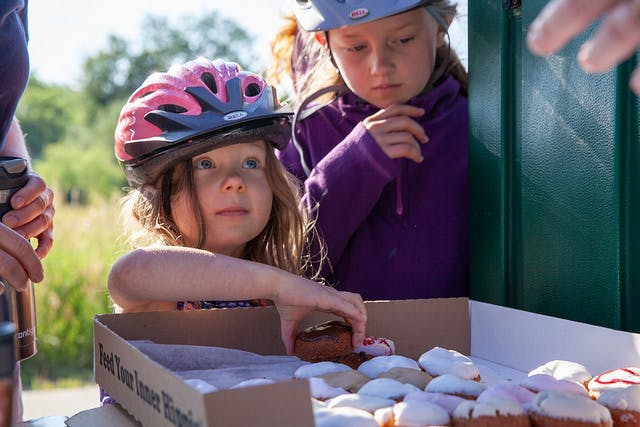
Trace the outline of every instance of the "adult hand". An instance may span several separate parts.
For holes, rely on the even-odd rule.
[[[393,105],[387,108],[383,109],[368,117],[363,122],[365,127],[387,156],[393,159],[398,158],[408,158],[419,164],[423,159],[422,152],[420,144],[428,143],[428,138],[424,130],[412,117],[421,117],[425,113],[424,109],[409,105],[403,104],[401,105]]]
[[[601,16],[605,17],[595,35],[581,46],[578,55],[578,61],[584,70],[591,73],[602,73],[631,56],[640,47],[640,0],[554,0],[547,4],[528,29],[527,42],[530,50],[537,55],[547,55],[555,53],[571,39],[586,29],[590,24]],[[631,77],[630,85],[635,94],[640,94],[640,70],[636,68]]]
[[[53,245],[53,218],[55,211],[53,204],[54,195],[52,190],[48,187],[43,179],[37,174],[30,172],[28,183],[11,197],[11,205],[13,210],[6,213],[2,219],[3,223],[27,240],[33,238],[37,239],[36,255],[41,259],[47,255]]]
[[[279,313],[281,322],[281,336],[288,355],[294,352],[294,346],[298,323],[308,314],[313,311],[319,311],[336,314],[352,325],[353,329],[352,343],[354,348],[360,345],[365,336],[365,331],[367,316],[364,304],[359,294],[338,291],[328,286],[313,282],[303,278],[299,278],[290,286],[281,286],[279,292],[274,301]]]
[[[24,290],[30,281],[38,282],[43,279],[43,268],[40,259],[30,244],[28,240],[5,225],[0,222],[0,276],[7,284],[20,291]],[[0,294],[4,291],[4,287],[0,287]]]

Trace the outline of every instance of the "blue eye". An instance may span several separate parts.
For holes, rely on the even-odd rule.
[[[214,167],[214,165],[212,161],[208,159],[200,159],[200,160],[196,162],[196,168],[201,169],[210,169]]]
[[[244,163],[243,167],[249,169],[257,169],[259,165],[258,166],[258,162],[254,159],[247,159]]]

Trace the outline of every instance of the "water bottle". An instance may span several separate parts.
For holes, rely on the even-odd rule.
[[[10,427],[12,420],[13,395],[14,391],[14,371],[16,363],[15,340],[15,325],[11,322],[0,322],[0,427]]]
[[[36,319],[33,283],[29,283],[24,291],[19,292],[8,286],[0,276],[0,281],[4,287],[4,291],[0,296],[0,322],[12,322],[15,326],[15,345],[16,361],[24,360],[32,356],[37,352],[36,339]],[[10,202],[11,196],[28,182],[28,164],[25,158],[13,157],[0,157],[0,219],[11,209]]]

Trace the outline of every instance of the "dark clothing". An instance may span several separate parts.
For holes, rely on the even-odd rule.
[[[18,102],[27,84],[29,73],[29,59],[27,47],[28,38],[27,23],[27,0],[0,0],[0,150],[2,148]]]
[[[350,93],[340,96],[333,102],[300,121],[296,129],[296,137],[312,170],[309,177],[305,178],[298,151],[292,143],[279,156],[286,168],[305,181],[305,201],[317,219],[317,227],[325,243],[334,274],[325,272],[325,277],[339,289],[360,293],[365,300],[422,298],[466,296],[468,292],[468,124],[467,98],[460,93],[460,84],[452,77],[448,77],[429,92],[411,99],[408,104],[424,108],[426,113],[418,120],[431,140],[422,146],[424,161],[419,164],[407,159],[389,159],[365,128],[361,121],[379,110]]]

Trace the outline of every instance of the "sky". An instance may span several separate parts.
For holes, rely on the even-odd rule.
[[[107,35],[114,34],[136,43],[141,40],[140,23],[146,14],[166,16],[172,21],[184,16],[198,16],[199,11],[208,12],[216,9],[222,16],[233,19],[249,33],[256,36],[256,47],[265,66],[269,62],[269,44],[279,26],[282,18],[293,4],[292,0],[122,0],[97,1],[77,0],[29,0],[29,50],[32,70],[41,80],[50,83],[78,86],[83,60],[107,46]],[[455,20],[450,32],[453,47],[466,65],[467,56],[466,16],[467,12],[467,0],[458,0],[460,18]]]

